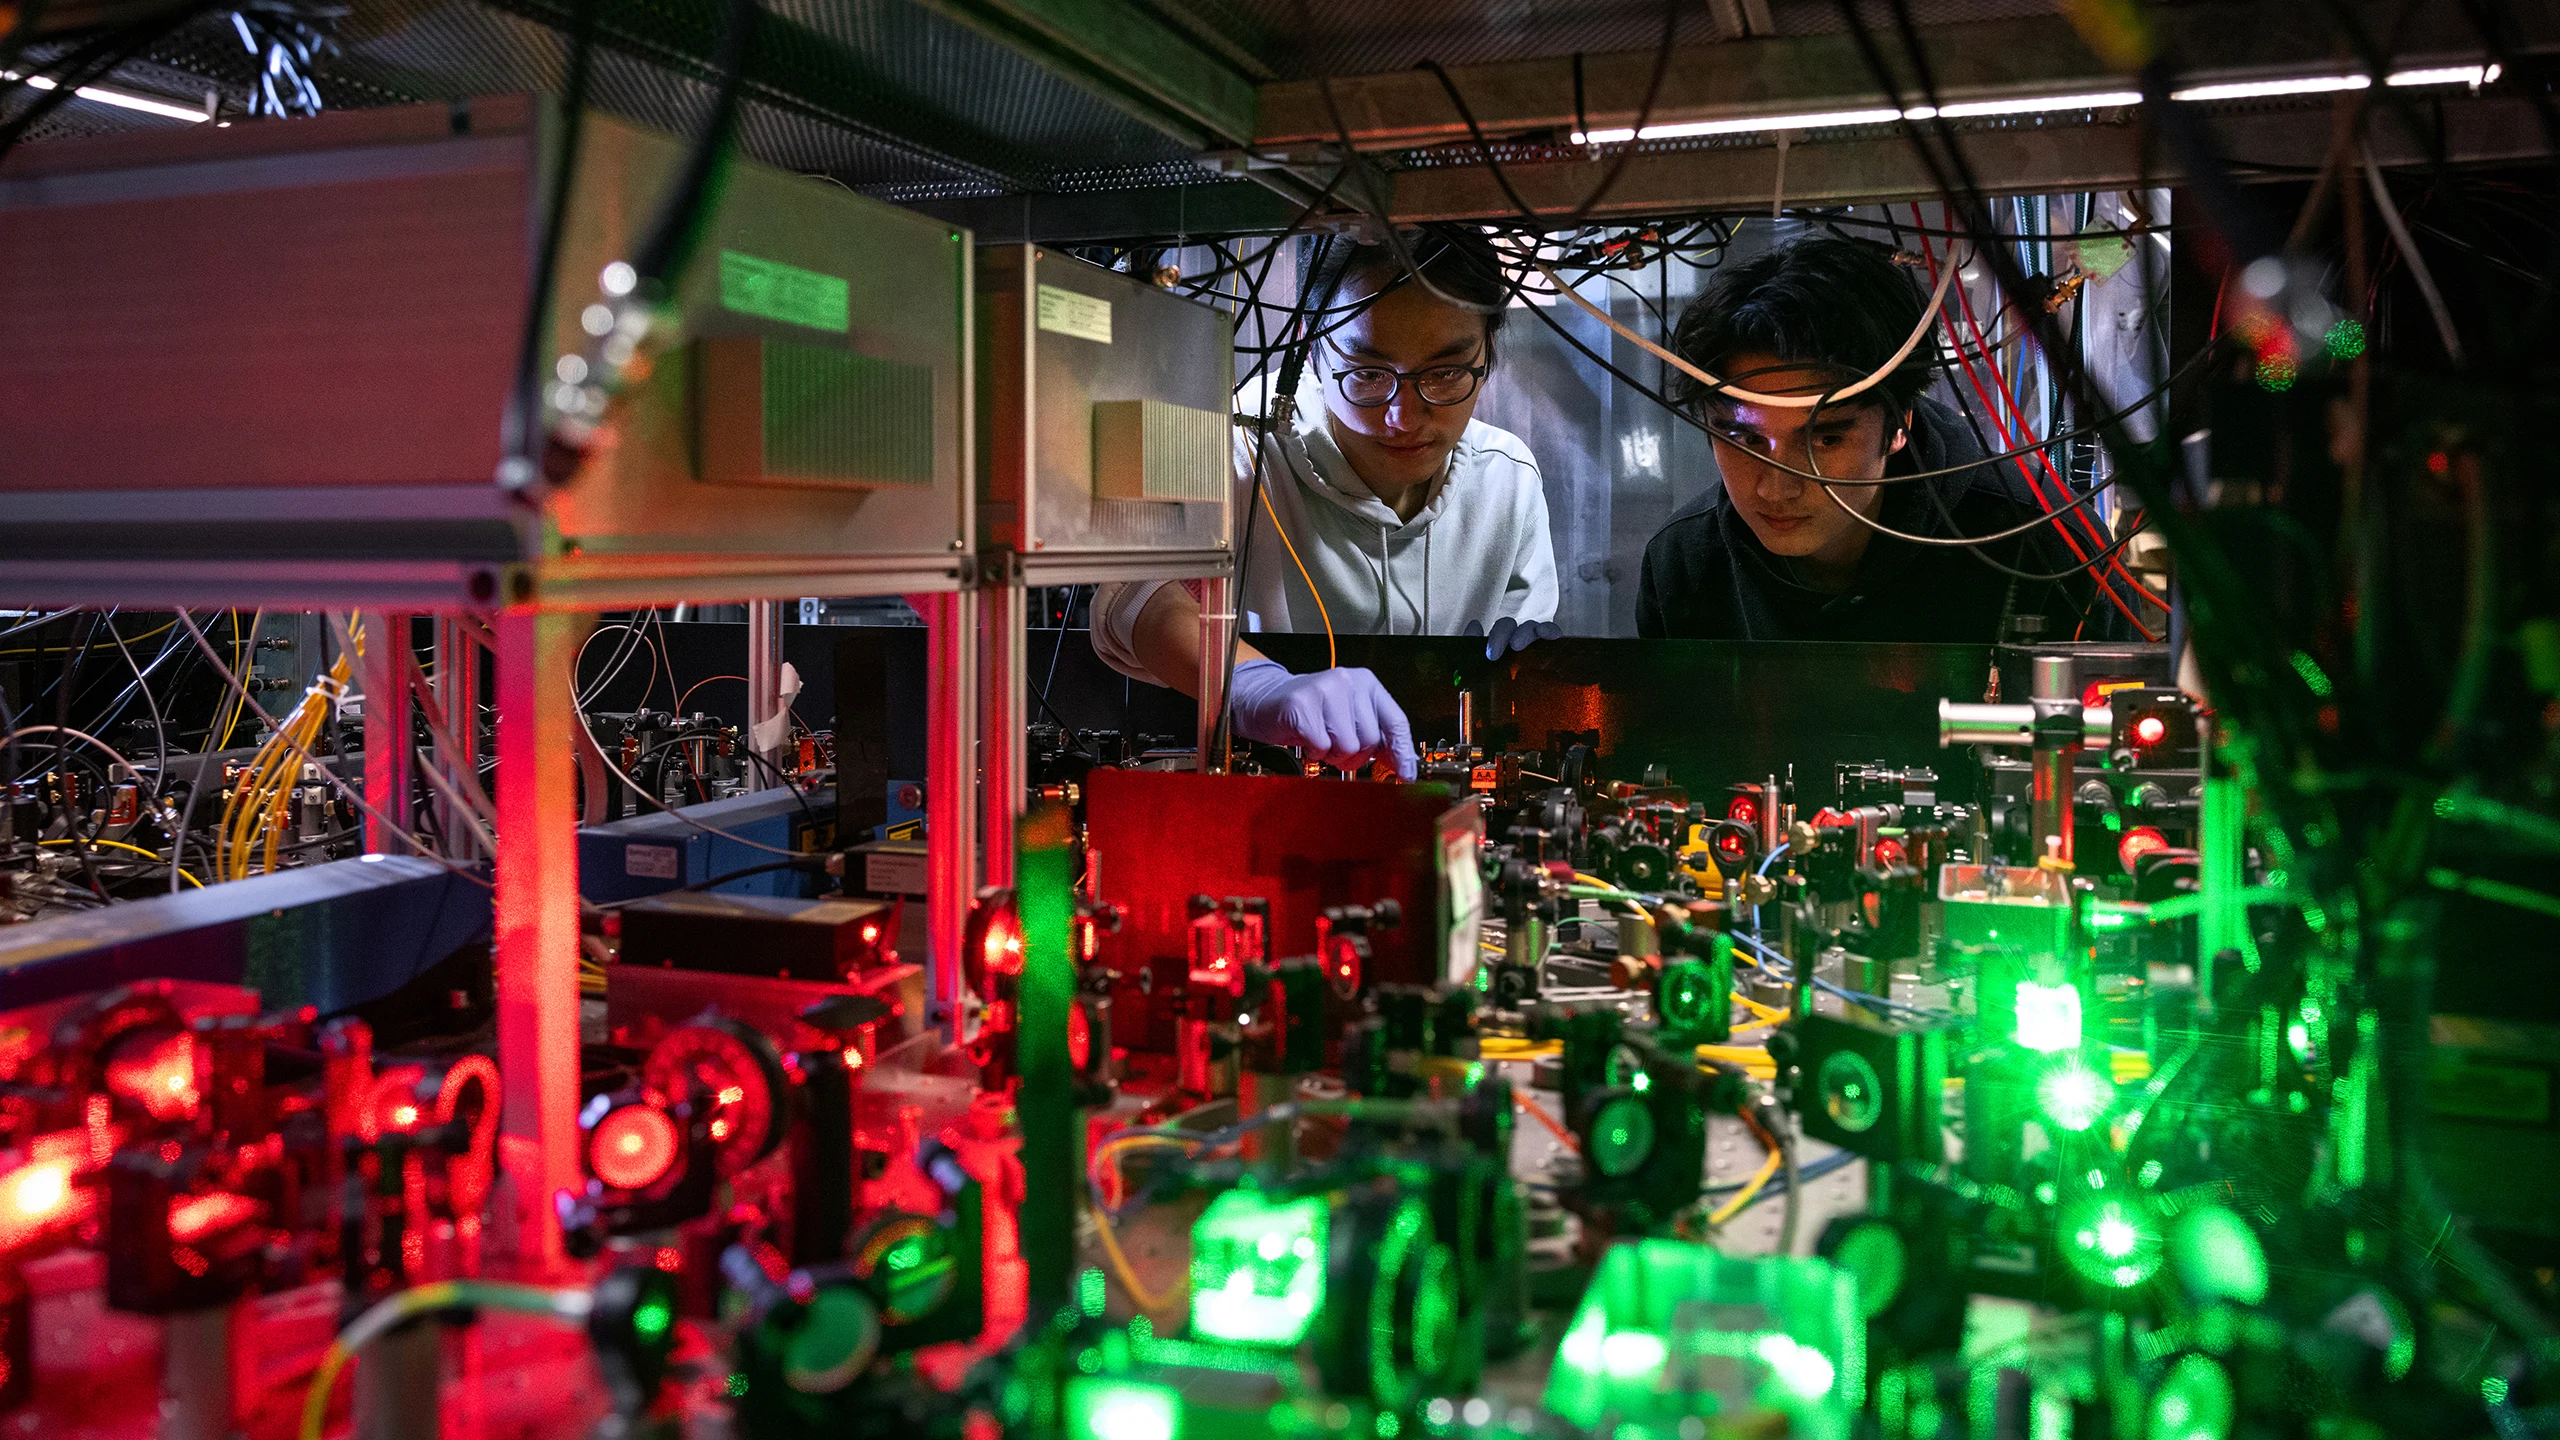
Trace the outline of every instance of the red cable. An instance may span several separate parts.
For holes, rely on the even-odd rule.
[[[2013,433],[1993,395],[2008,399],[2007,378],[1992,355],[1967,302],[1967,318],[1993,380],[1988,390],[1949,324],[1950,334],[1968,378],[1989,417],[2003,450],[2017,450],[2034,438],[2022,412],[2010,401],[2009,411],[2017,423]],[[2027,457],[2032,454],[2059,491],[2067,497],[2070,491],[2042,449],[2031,449],[2012,457],[2035,497],[2074,556],[2087,565],[2092,563],[2052,498],[2047,495]],[[2135,594],[2157,606],[2162,603],[2130,576],[2094,533],[2086,537],[2105,558],[2102,566],[2092,567],[2092,578],[2101,593],[2147,640],[2158,638],[2126,604],[2118,588],[2103,571],[2111,571]]]
[[[2001,407],[1988,394],[1955,327],[1954,312],[1942,309],[1941,316],[1951,347],[1991,422],[2002,450],[2018,450],[2018,440],[2006,424]],[[2041,508],[2049,515],[2053,513],[2053,503],[2047,498],[2025,453],[2011,456]],[[1992,365],[1995,379],[2006,380],[1991,359],[1988,344],[1973,316],[1969,300],[1961,285],[1955,287],[1984,362]],[[2079,548],[2071,531],[2057,521],[2056,529],[2078,558],[2086,562],[2087,556]],[[1923,234],[1920,249],[1935,282],[1938,263]],[[1924,224],[1917,203],[1912,206],[1915,226]],[[2041,459],[2042,450],[2034,452]]]
[[[1946,327],[1950,344],[1991,421],[2003,450],[2017,450],[2019,442],[2003,422],[2000,410],[1985,391],[1982,381],[1956,330],[1953,314],[1942,309],[1942,321]],[[2087,566],[2089,557],[2046,495],[2025,454],[2011,456],[2042,510],[2052,519],[2056,530],[2075,557]],[[2092,578],[2099,592],[2147,639],[2157,639],[2130,609],[2105,576],[2092,570]],[[1979,348],[1989,364],[1989,350],[1973,317],[1968,296],[1963,294],[1963,287],[1956,286]],[[1924,234],[1920,239],[1921,253],[1930,271],[1934,285],[1937,274],[1937,261]],[[1915,203],[1912,208],[1915,226],[1926,226]],[[2154,599],[2138,583],[2125,576],[2146,599]],[[2120,576],[2125,573],[2111,555],[2107,562]],[[2050,463],[2040,450],[2034,452],[2050,472]],[[2055,483],[2068,495],[2068,488],[2055,473]],[[2024,433],[2024,416],[2020,415],[2020,434]],[[1994,364],[1995,379],[2000,374]]]
[[[2012,396],[2008,379],[1972,312],[1968,295],[1959,295],[1968,327],[1994,383],[1988,394],[1953,331],[1951,317],[1949,323],[1950,338],[1991,418],[2004,450],[2020,448],[2036,438],[2024,414]],[[2054,468],[2047,451],[2038,446],[2015,457],[2040,505],[2050,514],[2057,513],[2057,501],[2047,495],[2028,464],[2030,454],[2062,497],[2069,498],[2071,489]],[[2089,529],[2080,537],[2105,548],[2094,522],[2082,512],[2078,512]],[[2111,567],[2127,584],[2138,584],[2117,565]],[[2072,548],[2076,556],[2087,559],[2075,543]],[[2003,418],[2002,404],[2014,424]],[[2066,541],[2071,538],[2071,531],[2064,529]],[[1996,404],[1991,394],[2000,397]],[[2063,528],[2058,518],[2056,528]]]
[[[1999,407],[1983,392],[1984,388],[1954,331],[1952,317],[1947,320],[1949,336],[1976,389],[1977,394],[1991,414],[2004,449],[2018,449],[2022,442],[2035,439],[2022,411],[2011,396],[2007,378],[1971,310],[1968,293],[1959,297],[1984,363],[1990,370],[1998,392],[2016,421],[2014,432],[2001,420]],[[2110,555],[2106,564],[2118,579],[2136,595],[2163,611],[2169,607],[2126,571],[2117,557]],[[2031,452],[2061,496],[2068,498],[2072,491],[2052,464],[2048,452],[2039,446]],[[2053,514],[2057,503],[2047,497],[2021,455],[2018,463],[2040,505]],[[2082,512],[2082,521],[2087,527],[2087,538],[2105,550],[2107,542],[2097,525]],[[2127,617],[2143,635],[2151,636],[2140,620],[2127,612]],[[2076,545],[2072,547],[2076,556],[2082,554]],[[2102,589],[2114,589],[2100,580]],[[2118,600],[2117,608],[2124,612],[2125,606]]]
[[[1992,374],[2000,401],[1996,404],[1985,390],[1956,331],[1952,314],[1944,315],[1949,339],[1992,420],[2004,450],[2018,449],[2022,441],[2034,438],[2023,413],[2010,393],[2007,379],[1970,306],[1969,294],[1958,287],[1960,302],[1977,351]],[[2041,507],[2051,514],[2056,503],[2046,496],[2030,465],[2028,454],[2045,469],[2064,498],[2070,495],[2069,487],[2053,469],[2046,451],[2041,448],[2014,457]],[[2017,422],[2013,429],[2005,419],[2002,406]],[[2086,557],[2073,545],[2074,553],[2085,561]],[[2067,528],[2063,533],[2067,542],[2073,538]],[[2096,539],[2094,533],[2083,538]]]

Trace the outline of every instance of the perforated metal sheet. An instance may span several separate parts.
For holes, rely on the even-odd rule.
[[[224,107],[235,107],[246,91],[202,77],[181,59],[169,64],[156,49],[120,67],[112,78],[116,83],[180,104],[198,103],[208,88],[221,92]],[[27,141],[164,129],[190,123],[122,108],[76,100],[60,105],[28,131]],[[58,41],[28,46],[21,69],[40,71],[72,49],[70,42]],[[15,116],[24,100],[36,98],[26,91],[12,87],[0,90],[0,116]]]
[[[2053,0],[1918,0],[1910,8],[1916,23],[1924,27],[2054,14],[2058,8]],[[1770,9],[1778,35],[1800,35],[1841,32],[1849,28],[1836,0],[1771,0]],[[1887,33],[1893,25],[1892,6],[1885,0],[1859,0],[1861,18],[1879,33]]]
[[[1283,80],[1382,73],[1433,60],[1452,65],[1652,49],[1661,42],[1665,7],[1661,0],[1407,0],[1387,5],[1374,0],[1161,0],[1244,44]],[[2054,13],[2055,0],[1915,0],[1910,11],[1922,26]],[[1777,35],[1824,33],[1846,28],[1835,0],[1769,0],[1768,10]],[[1681,0],[1674,43],[1697,46],[1732,37],[1718,26],[1716,11],[1729,8],[1706,0]],[[1884,29],[1893,23],[1886,0],[1861,0],[1870,23]]]
[[[754,158],[898,199],[1208,181],[1179,144],[1074,84],[978,34],[902,0],[769,0],[739,121],[741,144]],[[343,109],[563,87],[570,0],[357,0],[338,32],[344,52],[319,66],[315,78],[330,107]],[[626,0],[603,9],[602,38],[590,91],[599,110],[680,134],[691,131],[711,100],[706,57],[716,45],[718,0]],[[246,105],[255,65],[223,19],[195,24],[156,45],[114,79],[156,94],[189,96],[213,85],[235,113]],[[83,102],[66,106],[39,135],[98,133],[172,123]]]
[[[1173,0],[1213,23],[1256,37],[1256,49],[1283,80],[1376,73],[1409,68],[1426,59],[1457,65],[1568,54],[1647,50],[1660,43],[1664,7],[1660,0],[1410,0],[1388,5],[1372,0]],[[1705,0],[1683,0],[1677,43],[1706,44],[1719,38],[1714,18]]]
[[[912,0],[768,0],[739,125],[744,149],[765,162],[900,200],[1224,183],[1175,142],[1074,83]],[[1652,48],[1662,37],[1660,0],[1141,0],[1127,0],[1252,80],[1401,70],[1427,58],[1457,64]],[[331,107],[350,108],[562,86],[573,0],[356,0],[339,33],[345,53],[322,64],[316,80]],[[623,0],[601,7],[604,38],[590,92],[601,110],[665,131],[690,132],[711,99],[705,58],[715,46],[720,0]],[[210,18],[172,36],[114,78],[153,93],[189,97],[212,85],[234,112],[246,103],[255,65],[222,18]],[[1933,25],[2051,12],[2054,0],[1916,0],[1918,21]],[[37,137],[177,124],[82,102],[64,107]],[[1809,34],[1843,28],[1836,0],[1769,0],[1768,12],[1778,34]],[[1675,41],[1713,44],[1743,6],[1723,0],[1682,0]],[[1862,0],[1875,24],[1891,24],[1886,0]]]

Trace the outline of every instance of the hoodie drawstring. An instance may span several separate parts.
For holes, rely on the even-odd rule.
[[[1398,592],[1392,581],[1392,558],[1390,539],[1398,525],[1380,524],[1376,532],[1379,543],[1377,586],[1378,634],[1394,634],[1392,604]],[[1407,596],[1407,604],[1416,614],[1416,628],[1409,633],[1417,635],[1431,635],[1430,585],[1434,526],[1425,523],[1422,530],[1424,552],[1422,570],[1423,593],[1418,602]],[[1454,451],[1434,484],[1445,486],[1455,463]],[[1322,472],[1311,449],[1308,453],[1309,468],[1321,476]],[[1323,488],[1319,483],[1302,479],[1301,483],[1313,488]]]
[[[1380,550],[1379,587],[1378,594],[1379,634],[1392,634],[1388,572],[1389,561],[1386,529],[1382,527],[1378,531]]]
[[[1394,593],[1390,583],[1389,571],[1392,563],[1389,545],[1389,532],[1384,526],[1377,531],[1380,542],[1379,597],[1379,624],[1381,633],[1393,634],[1391,604]],[[1422,570],[1423,593],[1419,604],[1414,606],[1417,616],[1417,627],[1411,634],[1428,635],[1432,633],[1430,626],[1430,600],[1432,533],[1427,527],[1424,532],[1424,556]]]

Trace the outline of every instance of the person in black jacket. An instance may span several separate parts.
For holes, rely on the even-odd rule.
[[[2041,615],[2043,639],[2113,638],[2112,611],[2016,475],[1993,467],[1964,417],[1921,394],[1938,360],[1934,336],[1927,332],[1882,382],[1850,398],[1807,409],[1753,402],[1686,380],[1677,398],[1710,430],[1724,484],[1699,506],[1673,518],[1649,542],[1643,565],[1637,626],[1644,637],[1776,640],[1865,640],[1991,643],[2003,638],[2011,615]],[[1817,235],[1728,270],[1680,316],[1672,346],[1695,366],[1760,396],[1822,396],[1882,368],[1921,323],[1927,296],[1884,246]],[[1914,543],[1879,531],[1930,538],[2006,536],[1974,546]],[[2097,553],[2090,523],[2077,529],[2082,552]],[[1827,485],[1793,471],[1858,483]]]

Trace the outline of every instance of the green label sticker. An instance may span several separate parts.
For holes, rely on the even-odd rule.
[[[2131,246],[2124,233],[2112,231],[2085,232],[2077,237],[2075,247],[2079,266],[2093,277],[2103,279],[2111,277],[2127,264],[2131,256]]]
[[[1111,302],[1057,287],[1040,285],[1037,291],[1037,323],[1038,329],[1105,344],[1112,343]]]
[[[840,334],[849,330],[849,285],[845,279],[725,249],[720,255],[720,303],[727,310]]]

